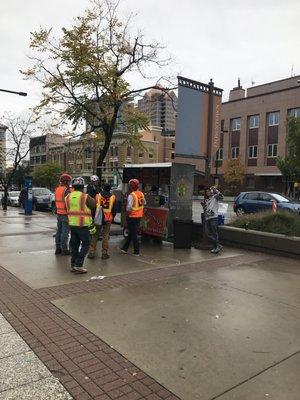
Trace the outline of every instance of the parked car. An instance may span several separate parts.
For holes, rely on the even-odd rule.
[[[52,199],[53,194],[49,189],[45,188],[32,188],[33,205],[32,206],[33,210],[47,209],[51,209]],[[20,193],[19,200],[20,204],[24,207],[25,195],[25,189],[22,189]]]
[[[277,193],[254,191],[250,192],[242,192],[235,198],[233,210],[238,215],[242,215],[246,213],[253,213],[272,209],[272,203],[275,201],[277,204],[277,210],[285,210],[296,213],[300,215],[300,202],[294,201],[283,195]]]
[[[8,200],[7,198],[8,204],[9,206],[13,206],[17,207],[20,206],[19,199],[20,191],[11,191],[9,192],[8,193]]]

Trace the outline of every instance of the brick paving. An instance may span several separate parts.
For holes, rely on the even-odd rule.
[[[207,261],[195,263],[108,277],[102,280],[95,280],[33,290],[28,286],[6,270],[0,266],[0,311],[22,338],[75,399],[82,400],[88,399],[103,400],[115,399],[122,400],[157,400],[161,399],[170,400],[179,399],[177,397],[138,368],[114,349],[53,305],[50,301],[73,295],[139,284],[168,278],[179,274],[196,272],[207,267]],[[213,260],[209,261],[209,267],[235,266],[245,262],[244,256],[237,256]],[[248,256],[247,261],[254,262],[269,257],[263,254],[254,253]]]
[[[46,298],[40,292],[32,289],[0,266],[0,311],[3,315],[34,352],[75,399],[82,400],[94,399],[99,400],[108,400],[112,399],[125,400],[136,400],[143,399],[152,400],[161,399],[174,400],[178,398],[142,371],[103,341],[59,310]],[[78,289],[75,283],[74,288],[76,294]],[[94,285],[93,281],[86,286]]]

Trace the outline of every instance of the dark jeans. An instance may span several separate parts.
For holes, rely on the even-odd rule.
[[[213,242],[215,248],[219,245],[218,228],[218,222],[217,218],[212,218],[210,219],[206,219],[205,222],[205,233],[208,238]]]
[[[57,229],[55,239],[56,248],[63,250],[68,250],[68,242],[69,230],[68,219],[67,215],[57,215]]]
[[[71,233],[70,245],[71,253],[71,266],[79,267],[83,267],[84,260],[89,250],[90,240],[90,235],[88,227],[70,227]],[[81,244],[81,249],[80,247]]]
[[[135,254],[139,254],[140,250],[140,247],[138,237],[138,230],[140,222],[140,218],[133,218],[127,217],[128,236],[123,247],[123,250],[128,251],[131,241],[133,242],[134,252]]]

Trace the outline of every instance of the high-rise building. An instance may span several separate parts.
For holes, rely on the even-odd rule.
[[[0,124],[0,174],[4,172],[6,167],[6,126]]]
[[[138,106],[139,110],[145,113],[149,117],[149,121],[151,126],[156,126],[161,127],[163,131],[175,131],[176,123],[177,97],[174,91],[164,92],[159,89],[152,89],[145,93],[142,99],[138,100]]]

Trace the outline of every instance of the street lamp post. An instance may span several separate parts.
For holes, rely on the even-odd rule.
[[[217,186],[218,186],[219,182],[218,167],[219,169],[219,160],[220,162],[219,156],[220,146],[219,148],[215,154],[215,168],[214,185]],[[221,129],[221,133],[223,134],[228,132],[228,130]]]
[[[20,92],[3,89],[0,89],[0,92],[10,93],[12,94],[16,94],[20,96],[25,96],[23,97],[27,96],[27,93],[23,92]]]

